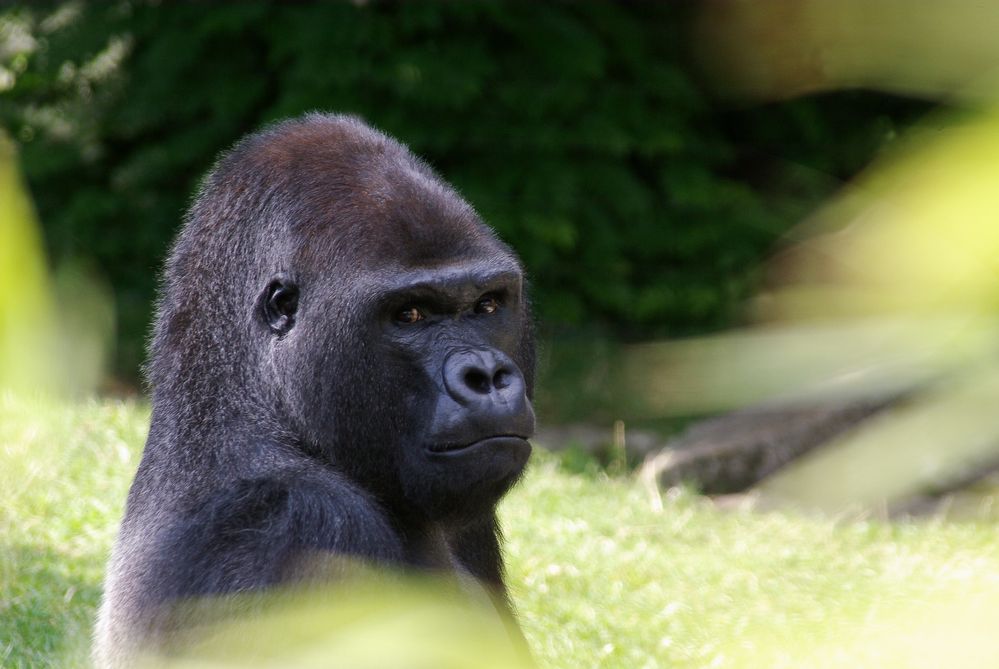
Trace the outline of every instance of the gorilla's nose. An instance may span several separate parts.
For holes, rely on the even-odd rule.
[[[525,384],[522,374],[516,364],[502,352],[494,349],[463,349],[452,353],[445,359],[443,376],[446,388],[450,396],[461,405],[495,404],[513,411],[518,410],[525,399]]]

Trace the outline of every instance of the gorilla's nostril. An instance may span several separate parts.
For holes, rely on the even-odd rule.
[[[490,380],[487,374],[481,370],[472,368],[466,371],[464,378],[466,385],[473,390],[482,394],[488,394],[490,391]]]
[[[462,349],[449,354],[443,362],[442,379],[448,395],[460,405],[474,408],[478,412],[504,411],[517,402],[517,398],[524,394],[524,380],[516,364],[501,351],[489,348]]]
[[[494,387],[499,390],[506,388],[512,383],[512,375],[508,369],[500,369],[494,374],[492,381]]]

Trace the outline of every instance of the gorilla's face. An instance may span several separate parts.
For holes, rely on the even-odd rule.
[[[295,269],[273,275],[261,293],[257,308],[269,342],[271,363],[280,378],[278,387],[294,391],[285,400],[292,429],[303,447],[326,458],[386,504],[436,520],[461,520],[491,507],[518,478],[528,458],[535,419],[531,404],[534,356],[530,317],[521,269],[513,255],[478,222],[458,227],[466,238],[460,249],[442,249],[440,240],[421,249],[410,234],[405,249],[394,243],[402,233],[392,233],[393,244],[356,242],[354,263],[330,262],[322,272]],[[316,267],[314,256],[301,267]]]

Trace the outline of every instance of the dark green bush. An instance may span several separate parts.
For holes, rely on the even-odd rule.
[[[682,12],[673,3],[258,3],[167,3],[118,1],[8,8],[0,13],[0,56],[8,88],[0,101],[0,120],[20,142],[25,171],[55,260],[82,256],[95,261],[115,286],[120,325],[118,372],[132,376],[139,362],[159,265],[198,180],[220,150],[263,123],[315,109],[357,113],[406,142],[459,188],[506,240],[518,249],[529,269],[540,314],[549,324],[602,324],[628,336],[674,334],[714,328],[729,322],[753,283],[753,269],[783,231],[870,158],[899,122],[917,111],[910,103],[856,94],[741,110],[723,109],[700,90],[686,63]]]

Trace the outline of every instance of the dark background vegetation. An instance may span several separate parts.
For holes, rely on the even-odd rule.
[[[676,3],[297,3],[287,6],[257,2],[211,4],[134,1],[28,5],[0,10],[5,21],[0,122],[20,144],[21,158],[54,264],[85,261],[113,285],[119,324],[114,373],[130,383],[137,379],[160,264],[200,178],[220,150],[265,123],[315,109],[355,113],[412,146],[461,191],[525,260],[546,334],[594,330],[611,339],[636,339],[710,331],[738,321],[740,305],[756,283],[755,269],[788,229],[864,165],[924,108],[910,101],[853,92],[754,107],[739,107],[713,97],[690,60],[686,23],[689,6]]]

